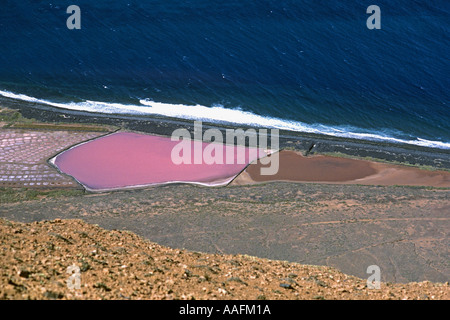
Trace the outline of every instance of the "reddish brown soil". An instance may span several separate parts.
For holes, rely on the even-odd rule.
[[[417,186],[444,187],[450,187],[450,172],[437,170],[436,171],[422,170],[416,167],[410,167],[402,165],[396,165],[363,160],[336,157],[321,155],[317,155],[306,157],[298,152],[284,150],[275,155],[271,155],[279,157],[279,169],[276,175],[260,175],[261,168],[265,166],[260,163],[254,163],[247,167],[245,171],[233,181],[233,185],[242,185],[273,181],[316,182],[374,185],[383,185],[390,186],[394,185]]]

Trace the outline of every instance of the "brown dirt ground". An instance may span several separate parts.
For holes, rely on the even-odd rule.
[[[255,162],[251,164],[233,181],[232,185],[245,185],[271,181],[321,182],[344,184],[381,185],[391,186],[395,185],[416,186],[426,186],[444,188],[450,188],[450,172],[442,170],[425,170],[415,167],[411,167],[371,161],[330,156],[323,155],[303,156],[301,152],[289,150],[281,150],[277,155],[279,163],[279,169],[276,175],[261,175],[261,168],[266,167],[259,162]]]
[[[367,289],[366,280],[346,275],[331,267],[323,267],[263,259],[245,255],[226,255],[201,253],[164,247],[151,242],[128,231],[106,230],[79,220],[63,220],[59,219],[28,223],[21,223],[0,219],[0,299],[195,299],[200,300],[221,299],[234,300],[265,299],[269,300],[284,299],[449,299],[449,284],[426,282],[400,284],[382,283],[380,289]],[[66,282],[70,276],[66,269],[74,264],[80,267],[81,289],[69,289]]]

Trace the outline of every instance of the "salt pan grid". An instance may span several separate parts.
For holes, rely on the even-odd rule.
[[[16,187],[47,188],[56,187],[79,188],[79,185],[72,178],[60,173],[54,168],[47,164],[47,160],[56,154],[74,145],[99,136],[105,133],[91,132],[61,131],[30,131],[11,129],[0,129],[0,187]]]

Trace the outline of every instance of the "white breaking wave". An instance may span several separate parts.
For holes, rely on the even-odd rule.
[[[110,114],[145,115],[155,115],[194,120],[199,120],[211,122],[225,122],[244,125],[252,125],[262,127],[269,129],[277,129],[329,135],[338,137],[382,141],[397,143],[402,143],[426,147],[445,149],[450,149],[450,143],[446,142],[434,141],[418,138],[415,140],[406,140],[382,135],[374,133],[352,132],[347,129],[338,128],[322,125],[309,125],[301,122],[286,120],[258,115],[250,112],[234,109],[229,109],[219,105],[208,107],[200,105],[192,105],[172,104],[156,102],[147,99],[139,101],[141,105],[135,105],[100,102],[87,100],[83,102],[58,103],[36,98],[21,94],[17,94],[7,91],[0,90],[0,95],[14,99],[44,104],[59,108],[72,110],[94,112]]]

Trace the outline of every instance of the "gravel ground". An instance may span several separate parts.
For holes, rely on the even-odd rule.
[[[0,299],[198,299],[239,299],[243,300],[254,299],[405,299],[449,299],[449,284],[425,282],[401,284],[381,283],[380,289],[368,289],[366,280],[344,274],[333,268],[298,264],[258,258],[245,255],[231,255],[211,254],[172,249],[153,243],[128,231],[106,230],[79,220],[56,220],[27,223],[21,223],[0,219],[1,262],[0,267]]]

